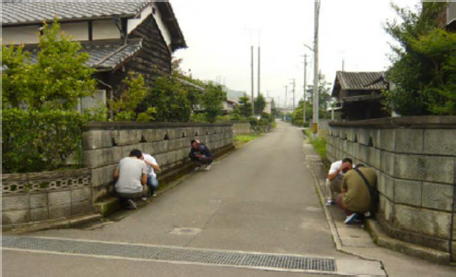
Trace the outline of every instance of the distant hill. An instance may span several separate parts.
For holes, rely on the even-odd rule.
[[[227,93],[227,99],[234,102],[238,103],[239,102],[239,98],[244,96],[245,92],[241,91],[237,91],[233,90],[230,89],[225,87],[225,89]]]

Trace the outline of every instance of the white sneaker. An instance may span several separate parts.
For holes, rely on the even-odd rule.
[[[147,200],[147,196],[143,196],[141,199],[142,201],[146,201]]]
[[[207,165],[204,170],[207,171],[209,171],[211,169],[211,165]]]
[[[195,171],[199,171],[201,168],[202,167],[197,167],[193,170]]]
[[[327,199],[326,206],[331,206],[336,202],[334,200],[330,199],[328,201]]]
[[[131,199],[128,200],[129,208],[130,209],[137,209],[137,204]]]
[[[155,197],[158,195],[155,193],[154,192],[152,196]]]

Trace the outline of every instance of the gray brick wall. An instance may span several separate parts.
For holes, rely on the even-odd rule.
[[[327,158],[331,162],[347,157],[353,158],[354,163],[363,163],[376,169],[379,175],[378,189],[381,194],[380,203],[379,221],[386,232],[391,236],[413,243],[449,252],[451,245],[456,246],[456,231],[452,219],[456,214],[453,208],[455,179],[456,147],[456,117],[413,117],[409,118],[369,120],[356,122],[341,122],[331,123],[331,128],[327,137]],[[456,247],[452,252],[456,253]]]

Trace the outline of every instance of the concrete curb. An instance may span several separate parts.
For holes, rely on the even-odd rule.
[[[315,188],[319,197],[320,203],[324,210],[330,231],[337,251],[347,254],[352,255],[367,261],[371,261],[380,263],[382,269],[386,276],[388,276],[384,265],[382,261],[380,260],[370,258],[358,253],[344,249],[334,221],[330,212],[328,208],[325,204],[325,199],[321,190],[318,179],[310,166],[308,166],[314,181]]]
[[[100,219],[103,217],[99,214],[87,214],[89,215],[84,215],[68,219],[62,219],[52,220],[45,222],[34,223],[30,223],[25,226],[22,226],[5,231],[3,231],[3,235],[17,235],[27,233],[40,231],[45,230],[54,229],[69,228],[92,222]]]
[[[376,244],[382,247],[415,257],[432,262],[444,265],[449,265],[450,261],[450,254],[448,253],[406,242],[395,239],[388,236],[382,231],[378,223],[375,220],[369,219],[365,223],[365,229],[369,232],[373,239]]]

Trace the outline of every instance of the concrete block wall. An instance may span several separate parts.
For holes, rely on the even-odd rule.
[[[196,124],[174,123],[117,123],[97,122],[88,124],[83,134],[83,146],[84,166],[92,170],[93,198],[95,202],[110,194],[113,190],[114,179],[113,174],[119,161],[128,155],[132,149],[138,149],[154,156],[162,169],[163,174],[180,168],[189,162],[188,156],[190,149],[190,140],[197,139],[204,143],[214,152],[227,148],[232,147],[233,129],[233,124]]]
[[[233,134],[235,135],[250,134],[251,132],[251,130],[250,123],[246,122],[248,123],[233,123]]]
[[[376,169],[379,177],[378,182],[378,189],[380,193],[380,203],[378,219],[384,230],[392,237],[445,252],[453,253],[452,259],[456,261],[456,230],[455,225],[456,214],[454,210],[456,165],[456,117],[410,117],[367,120],[348,122],[333,122],[329,124],[331,128],[327,137],[327,158],[331,162],[348,157],[353,159],[354,163],[363,163]]]
[[[17,227],[32,222],[43,222],[49,220],[68,218],[81,215],[88,214],[93,212],[91,177],[91,170],[87,169],[80,169],[76,170],[70,170],[50,172],[19,174],[2,174],[2,222],[3,228]]]

